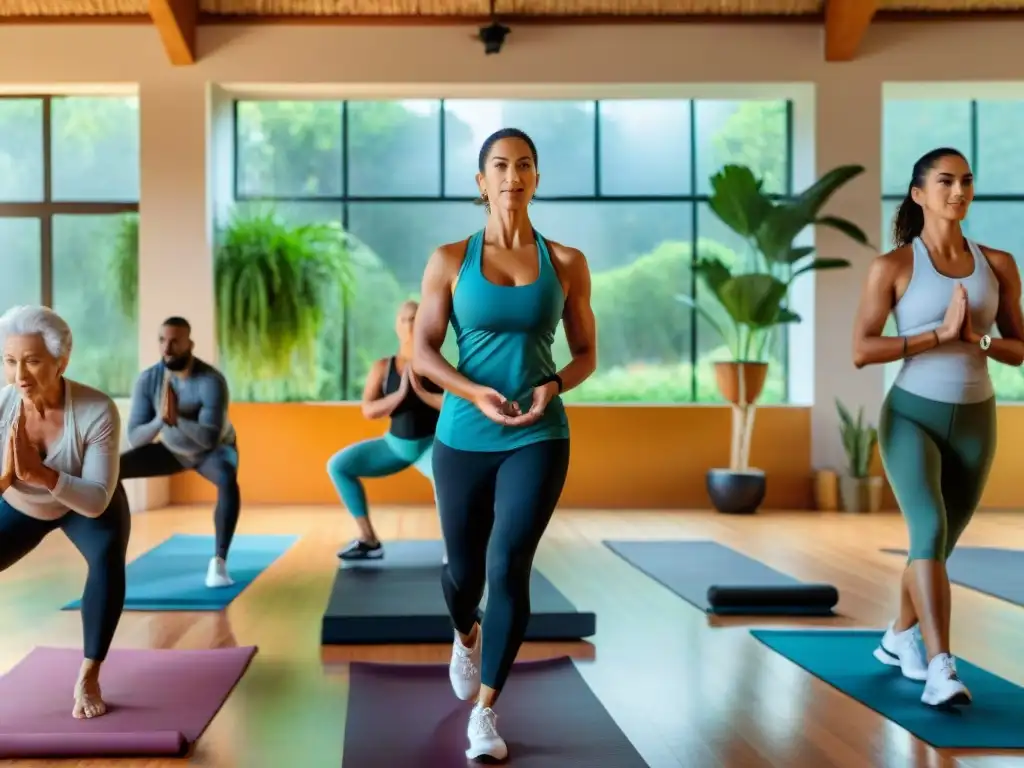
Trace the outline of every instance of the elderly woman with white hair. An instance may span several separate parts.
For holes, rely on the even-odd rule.
[[[64,377],[72,347],[72,333],[66,322],[50,309],[38,306],[13,307],[0,317],[0,348],[7,385],[0,390],[0,493],[0,571],[5,570],[36,548],[50,532],[61,528],[88,563],[88,574],[80,605],[84,630],[84,658],[74,690],[73,717],[94,718],[107,712],[99,684],[99,673],[124,608],[126,552],[131,522],[127,497],[119,481],[120,419],[115,404],[107,395]]]

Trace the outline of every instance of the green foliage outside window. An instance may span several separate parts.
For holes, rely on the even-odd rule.
[[[493,103],[445,102],[443,158],[438,115],[441,102],[242,102],[237,105],[238,162],[236,211],[272,201],[290,222],[338,221],[364,245],[351,253],[354,285],[352,304],[329,315],[319,347],[319,375],[301,384],[292,380],[264,381],[251,388],[259,401],[357,399],[372,360],[394,352],[393,314],[402,300],[418,297],[423,268],[433,248],[466,237],[483,224],[483,212],[470,203],[483,124],[523,126],[540,148],[541,195],[530,210],[542,235],[583,249],[592,269],[594,310],[598,320],[599,370],[585,383],[565,396],[568,403],[678,403],[720,400],[710,363],[729,353],[714,331],[674,298],[692,287],[691,265],[703,255],[729,263],[736,258],[736,245],[702,202],[709,192],[705,171],[738,160],[757,170],[771,193],[784,194],[789,176],[786,106],[783,102],[698,103],[696,115],[702,146],[694,168],[689,150],[689,102],[655,102],[665,112],[665,136],[650,138],[650,125],[631,125],[630,113],[651,103],[601,102],[601,147],[594,148],[594,102],[504,102],[487,119],[474,114],[496,109]],[[763,396],[768,403],[785,401],[785,366],[778,360]],[[602,201],[593,177],[600,176],[602,195],[615,195],[627,187],[639,200]],[[570,359],[564,337],[559,331],[554,352],[559,365]],[[718,304],[698,288],[697,299],[714,316]],[[454,363],[456,355],[451,331],[443,350]],[[645,184],[657,188],[659,199],[639,197]],[[646,141],[660,153],[655,159],[643,154]],[[542,199],[548,196],[573,196],[570,201]]]

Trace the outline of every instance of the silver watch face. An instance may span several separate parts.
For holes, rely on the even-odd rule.
[[[991,337],[987,334],[982,336],[980,341],[980,345],[983,350],[989,349],[991,342]]]

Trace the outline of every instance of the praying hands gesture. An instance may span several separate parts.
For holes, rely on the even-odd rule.
[[[443,402],[443,395],[440,393],[431,392],[426,389],[420,376],[411,370],[411,366],[407,366],[406,371],[409,371],[409,379],[412,389],[420,400],[429,406],[439,411]]]
[[[16,424],[12,424],[4,440],[3,459],[3,464],[0,470],[0,494],[7,490],[13,483],[15,476],[15,448],[14,437],[16,430]]]
[[[28,485],[53,490],[59,478],[59,473],[45,465],[38,446],[30,440],[25,424],[26,416],[24,405],[19,409],[19,417],[13,428],[11,439],[11,444],[13,448],[14,472],[17,479]]]
[[[169,377],[164,382],[161,404],[161,418],[164,423],[171,426],[177,425],[178,409],[177,396],[172,386]]]

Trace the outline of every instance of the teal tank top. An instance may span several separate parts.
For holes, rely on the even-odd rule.
[[[542,379],[557,372],[552,355],[554,335],[562,316],[565,298],[545,240],[535,231],[539,263],[539,278],[528,285],[513,287],[494,284],[485,278],[482,272],[484,232],[480,230],[469,239],[454,291],[450,322],[456,336],[459,356],[457,370],[472,382],[492,388],[518,403],[525,413],[532,403],[532,390]],[[539,421],[529,426],[510,427],[491,421],[471,402],[446,391],[436,428],[436,438],[446,446],[459,450],[482,452],[506,451],[541,441],[569,438],[568,421],[561,398],[555,395]]]

